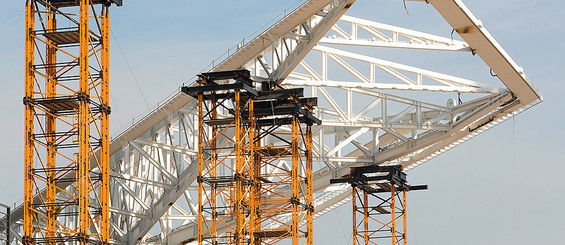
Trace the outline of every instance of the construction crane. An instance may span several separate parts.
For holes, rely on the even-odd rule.
[[[313,161],[323,166],[313,170],[314,218],[324,214],[349,200],[351,196],[349,185],[330,186],[330,179],[348,174],[352,166],[398,164],[409,170],[433,158],[542,101],[541,96],[527,80],[523,71],[508,55],[460,0],[440,0],[418,1],[436,9],[463,40],[459,41],[345,15],[347,11],[356,1],[309,0],[304,3],[253,39],[239,45],[237,50],[211,68],[211,72],[241,69],[250,69],[252,78],[261,78],[288,87],[302,87],[311,95],[319,98],[319,108],[315,115],[322,120],[322,125],[313,128]],[[115,137],[109,146],[110,166],[113,172],[109,182],[111,201],[110,237],[113,242],[126,244],[151,243],[181,244],[197,240],[198,227],[195,207],[198,147],[196,100],[179,92],[128,129]],[[441,51],[468,52],[483,60],[502,83],[502,88],[448,75],[378,59],[365,54],[343,50],[341,46],[375,47]],[[466,102],[449,100],[447,104],[399,95],[403,91],[414,91],[432,97],[444,93],[473,93],[477,98]],[[73,189],[74,181],[57,184],[58,196]],[[16,221],[26,216],[20,206],[12,212],[12,220]],[[375,73],[387,74],[395,82],[387,83],[379,82]],[[305,56],[319,54],[321,64],[313,66]],[[348,74],[348,81],[329,71],[338,67]],[[17,223],[13,223],[11,228],[21,234],[24,229]],[[158,223],[158,233],[149,232]],[[358,68],[359,64],[369,68]],[[353,100],[362,96],[364,100]],[[62,175],[67,179],[73,175]],[[281,223],[290,221],[281,219]]]

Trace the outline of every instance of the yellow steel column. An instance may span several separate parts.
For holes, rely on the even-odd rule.
[[[257,229],[256,225],[257,213],[256,214],[258,198],[257,200],[256,184],[255,159],[255,130],[256,130],[254,114],[254,103],[253,99],[249,99],[248,108],[249,113],[248,118],[249,122],[248,137],[248,144],[249,148],[248,150],[249,158],[247,163],[249,171],[249,180],[251,181],[251,185],[249,191],[249,217],[248,224],[249,244],[256,244],[254,233]]]
[[[306,204],[308,208],[306,215],[307,215],[307,234],[306,245],[313,245],[313,216],[314,212],[313,199],[313,166],[312,131],[312,125],[307,125],[306,134],[306,139],[305,143],[307,152],[306,153]]]
[[[78,187],[78,202],[79,220],[78,229],[79,245],[88,244],[88,235],[90,224],[90,214],[89,210],[90,202],[89,170],[90,166],[89,162],[90,142],[90,105],[89,100],[90,90],[89,86],[90,82],[89,61],[89,47],[90,41],[89,18],[89,0],[80,0],[80,19],[79,30],[80,42],[79,46],[80,52],[79,60],[80,72],[80,82],[78,95],[79,99],[78,124],[79,149],[78,156],[78,173],[76,178]]]
[[[407,245],[407,214],[407,191],[405,190],[402,191],[403,199],[402,207],[403,213],[403,244],[406,245]]]
[[[33,244],[33,225],[35,214],[33,208],[34,189],[33,185],[34,149],[34,140],[33,136],[34,132],[34,109],[29,100],[33,98],[34,84],[33,66],[34,62],[34,55],[33,34],[35,23],[34,14],[34,8],[31,1],[27,0],[26,3],[26,16],[25,39],[25,95],[24,99],[25,109],[24,158],[24,226],[23,228],[24,232],[22,240],[24,244]]]
[[[363,230],[365,244],[368,245],[369,243],[369,206],[369,202],[368,195],[367,191],[363,191],[363,210],[364,216],[363,214],[364,220],[363,219],[364,225],[364,232]]]
[[[204,149],[203,147],[204,143],[204,139],[203,134],[204,134],[203,111],[204,103],[202,94],[199,94],[198,97],[198,213],[197,217],[198,225],[198,244],[201,245],[203,244],[203,213],[204,199],[203,201],[204,190],[202,178],[203,174],[204,156],[203,158],[204,153]]]
[[[100,204],[101,208],[100,223],[100,242],[103,244],[108,244],[110,239],[110,213],[109,208],[110,204],[109,195],[110,191],[109,182],[109,166],[110,162],[109,133],[110,121],[109,117],[110,113],[110,83],[109,79],[110,71],[110,25],[109,6],[103,6],[101,16],[102,23],[101,28],[102,39],[101,44],[102,74],[100,102],[102,103],[100,136],[101,141],[100,156],[100,166],[101,182],[99,191],[100,193]]]
[[[299,194],[300,183],[299,180],[299,159],[300,155],[298,147],[299,139],[299,131],[300,131],[298,118],[295,114],[292,119],[291,134],[292,165],[292,196],[291,200],[292,206],[292,225],[291,227],[292,245],[299,245],[300,234],[299,233],[299,218],[300,210],[299,201],[300,203]]]
[[[352,233],[353,241],[352,245],[357,245],[358,226],[357,219],[357,188],[353,186],[352,187],[352,202],[353,212],[352,216],[353,224],[353,235]]]
[[[257,152],[261,149],[260,127],[255,123],[255,119],[251,124],[251,130],[255,131],[252,139],[253,147],[252,151],[253,157],[252,161],[253,165],[253,191],[252,195],[253,201],[253,207],[251,211],[253,215],[250,219],[253,224],[252,234],[250,235],[254,236],[254,234],[262,231],[262,206],[261,201],[262,187],[262,183],[259,179],[263,175],[262,168],[262,156]],[[255,240],[251,245],[259,245],[262,243],[262,239],[258,238],[251,238]]]
[[[47,237],[56,237],[57,206],[53,205],[56,203],[56,183],[55,179],[57,175],[56,167],[56,156],[57,150],[55,145],[56,141],[55,132],[56,134],[56,115],[47,113],[45,125],[47,136],[46,135],[47,147],[47,154],[46,158],[48,170],[46,172],[47,177],[46,190],[46,201],[48,205],[46,208],[47,216],[46,221],[46,227]],[[49,65],[46,70],[46,98],[52,98],[56,97],[57,73],[55,66],[54,66],[57,62],[56,43],[48,39],[47,54],[47,64]],[[57,26],[54,10],[47,6],[46,8],[47,30],[48,32],[56,30]]]
[[[392,240],[392,244],[395,245],[399,242],[397,240],[396,227],[396,214],[395,216],[396,210],[396,189],[394,184],[391,184],[391,226]]]
[[[235,94],[234,108],[235,126],[235,175],[235,195],[234,209],[236,221],[235,231],[234,236],[234,240],[237,245],[243,244],[243,238],[245,218],[244,207],[244,188],[242,179],[243,177],[243,166],[245,161],[243,151],[243,127],[241,119],[241,104],[240,91],[236,91]]]
[[[210,175],[213,179],[217,177],[217,170],[218,166],[217,157],[217,139],[218,133],[216,125],[212,125],[212,133],[210,145],[210,162],[211,164]],[[217,197],[218,193],[217,190],[217,186],[211,186],[211,199],[212,225],[210,234],[212,234],[212,244],[217,244],[217,228],[218,218],[217,205],[218,205],[217,201]],[[212,94],[211,105],[212,110],[210,113],[211,119],[213,120],[217,118],[217,112],[216,105],[217,107],[217,102],[215,98],[215,93]]]

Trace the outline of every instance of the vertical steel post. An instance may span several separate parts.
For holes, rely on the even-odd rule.
[[[89,82],[90,78],[89,63],[89,49],[90,43],[89,14],[90,0],[80,0],[80,17],[79,32],[80,40],[79,47],[80,51],[79,58],[80,80],[79,90],[78,94],[79,98],[78,119],[78,130],[79,144],[77,181],[78,187],[78,206],[79,216],[78,237],[80,245],[84,245],[88,244],[88,236],[90,225],[90,188],[89,181],[90,159],[90,105],[89,101],[90,97],[90,89]]]
[[[357,188],[354,186],[352,186],[352,205],[353,209],[352,212],[353,230],[352,234],[353,240],[353,245],[357,245],[358,241],[357,240],[358,232],[357,213]]]
[[[299,191],[300,186],[299,171],[299,160],[300,154],[298,145],[299,143],[299,135],[300,127],[298,119],[295,114],[292,119],[291,132],[291,140],[292,162],[292,174],[292,196],[291,200],[292,206],[292,228],[291,226],[292,245],[299,245],[300,238],[299,229],[300,202]]]
[[[100,219],[100,242],[103,244],[108,244],[110,240],[110,212],[109,208],[110,204],[110,200],[109,196],[110,192],[110,143],[110,133],[109,129],[110,125],[110,43],[110,24],[109,5],[105,5],[102,7],[101,18],[101,38],[102,80],[100,85],[101,89],[100,100],[102,108],[101,111],[101,120],[100,137],[101,141],[100,156],[100,169],[101,181],[99,189],[100,195],[100,206],[101,210]]]
[[[11,244],[10,230],[11,220],[11,209],[8,205],[7,210],[7,216],[6,233],[6,237],[7,241],[6,244],[9,245]]]
[[[241,104],[240,91],[236,91],[235,94],[234,104],[235,130],[235,190],[235,198],[234,209],[236,221],[234,238],[235,244],[239,245],[243,243],[244,224],[245,220],[244,203],[244,198],[243,167],[245,161],[243,151],[243,127],[241,117]]]
[[[204,134],[203,111],[204,103],[203,96],[200,92],[198,95],[198,215],[197,219],[198,225],[197,233],[198,239],[198,244],[203,245],[203,213],[204,199],[203,201],[204,194],[204,190],[202,178],[203,177],[204,153],[204,147],[203,149],[204,141]]]
[[[403,244],[406,245],[407,245],[407,224],[408,226],[407,219],[407,191],[405,190],[402,191],[403,201],[402,205],[403,225]]]
[[[251,98],[248,102],[248,119],[249,123],[248,134],[248,153],[247,151],[248,158],[247,162],[249,173],[248,173],[251,184],[249,188],[249,194],[248,201],[249,209],[248,228],[249,244],[253,245],[256,244],[256,240],[254,234],[258,229],[257,224],[257,205],[259,200],[257,197],[258,193],[256,187],[257,183],[256,179],[258,172],[256,172],[255,149],[255,132],[256,128],[254,114],[254,100]]]
[[[306,212],[307,220],[307,230],[306,237],[307,235],[306,244],[309,245],[313,245],[313,217],[314,213],[313,198],[313,162],[312,129],[312,124],[308,123],[306,127],[306,138],[305,142],[306,154],[306,171],[305,175],[306,179],[306,206],[308,207]]]
[[[56,141],[55,132],[56,134],[56,116],[48,113],[46,116],[45,128],[48,136],[46,137],[47,145],[47,154],[46,158],[48,171],[46,172],[47,177],[46,190],[47,202],[49,205],[46,209],[47,213],[46,222],[46,232],[49,237],[56,237],[56,216],[57,208],[54,204],[56,203],[56,158],[57,149],[55,145]],[[46,98],[52,98],[56,97],[57,73],[55,66],[46,68],[47,82],[46,80]],[[47,40],[49,44],[46,49],[47,55],[47,64],[57,64],[57,44],[51,40]],[[52,11],[51,7],[46,7],[47,27],[47,31],[55,31],[57,27],[56,20],[56,16]]]
[[[397,195],[394,184],[392,184],[391,187],[391,212],[390,210],[391,216],[391,227],[392,241],[392,245],[394,245],[398,244],[398,240],[396,232],[396,201]]]
[[[217,137],[218,131],[216,125],[211,126],[211,133],[212,137],[210,140],[210,162],[211,164],[210,175],[213,179],[217,177],[217,170],[218,166],[217,157]],[[218,192],[217,190],[217,186],[213,185],[211,187],[211,201],[212,223],[211,229],[212,239],[212,244],[217,244],[217,238],[218,212],[217,208],[218,204],[217,199]],[[217,102],[215,96],[215,92],[212,92],[212,97],[210,102],[212,110],[210,114],[211,119],[213,120],[217,119]]]
[[[32,0],[26,0],[26,16],[25,39],[25,95],[24,99],[25,109],[24,156],[24,226],[23,228],[24,232],[22,240],[23,245],[32,244],[34,235],[33,226],[35,214],[33,208],[34,191],[33,182],[34,177],[33,173],[34,163],[34,140],[33,136],[34,132],[34,106],[30,102],[34,95],[34,71],[33,71],[35,51],[33,41],[33,34],[35,26],[35,9],[31,1]]]
[[[261,148],[260,127],[256,123],[254,119],[255,115],[254,110],[255,104],[253,100],[251,105],[250,110],[253,110],[253,117],[250,117],[251,122],[250,126],[250,130],[253,131],[252,137],[250,137],[252,147],[251,150],[252,158],[250,162],[252,165],[251,169],[253,174],[252,179],[253,183],[251,195],[252,203],[250,211],[251,211],[250,222],[252,224],[251,233],[252,245],[258,245],[262,244],[262,239],[255,237],[255,233],[258,233],[262,231],[262,226],[263,212],[261,198],[262,183],[259,179],[263,177],[262,156],[257,152]]]
[[[368,193],[365,191],[363,191],[363,205],[362,203],[363,209],[363,220],[364,228],[363,232],[365,245],[368,245],[370,240],[369,233],[369,204]]]

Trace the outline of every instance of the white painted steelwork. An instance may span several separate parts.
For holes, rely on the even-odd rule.
[[[407,169],[411,169],[452,148],[540,102],[541,96],[526,79],[523,72],[464,5],[460,0],[440,0],[416,1],[431,4],[464,40],[457,40],[343,15],[355,0],[309,0],[249,42],[239,45],[237,50],[210,70],[250,69],[255,79],[273,80],[284,86],[305,87],[309,95],[319,97],[320,105],[316,112],[323,124],[314,128],[314,160],[317,164],[314,175],[315,211],[317,217],[348,201],[350,197],[348,185],[330,186],[329,179],[348,174],[350,166],[373,164],[401,164]],[[171,97],[132,126],[113,139],[111,144],[112,194],[112,236],[116,244],[175,244],[190,243],[196,236],[194,186],[196,177],[194,159],[196,153],[195,102],[191,97],[178,93]],[[505,87],[501,87],[376,58],[368,54],[350,51],[348,47],[369,49],[384,48],[446,52],[465,52],[478,55],[498,77]],[[474,99],[462,103],[453,99],[446,101],[443,95],[472,94]],[[21,216],[21,209],[16,209],[12,215],[17,221]],[[410,93],[425,94],[413,98]],[[17,222],[12,227],[16,232],[19,226]]]

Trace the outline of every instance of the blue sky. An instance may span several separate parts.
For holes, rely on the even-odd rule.
[[[429,184],[430,191],[410,193],[409,213],[411,217],[410,244],[563,244],[565,240],[565,211],[565,197],[561,188],[565,183],[565,162],[561,154],[565,148],[563,124],[565,117],[563,110],[565,104],[564,61],[565,16],[561,13],[565,6],[562,1],[486,0],[466,0],[466,4],[520,66],[524,67],[527,76],[543,95],[545,102],[503,124],[409,172],[410,182],[417,184]],[[112,29],[119,42],[120,50],[115,38],[112,43],[112,130],[114,134],[148,109],[126,64],[127,60],[148,103],[154,105],[176,90],[229,48],[244,38],[248,38],[290,7],[301,1],[250,0],[246,1],[165,1],[124,1],[124,7],[112,9]],[[23,94],[23,15],[17,16],[23,9],[23,1],[0,0],[0,27],[17,17],[0,32],[0,127],[4,129],[0,149],[3,169],[0,173],[0,203],[20,202],[23,196],[22,187],[23,106],[21,102]],[[446,36],[450,34],[440,23],[436,29],[427,25],[439,19],[430,5],[408,2],[409,13],[407,17],[400,0],[375,1],[358,0],[352,10],[374,20],[416,29],[427,29]],[[337,211],[328,214],[316,221],[316,243],[321,244],[348,244],[351,224],[349,203]],[[380,11],[380,3],[391,11]],[[436,67],[449,70],[451,67]]]

